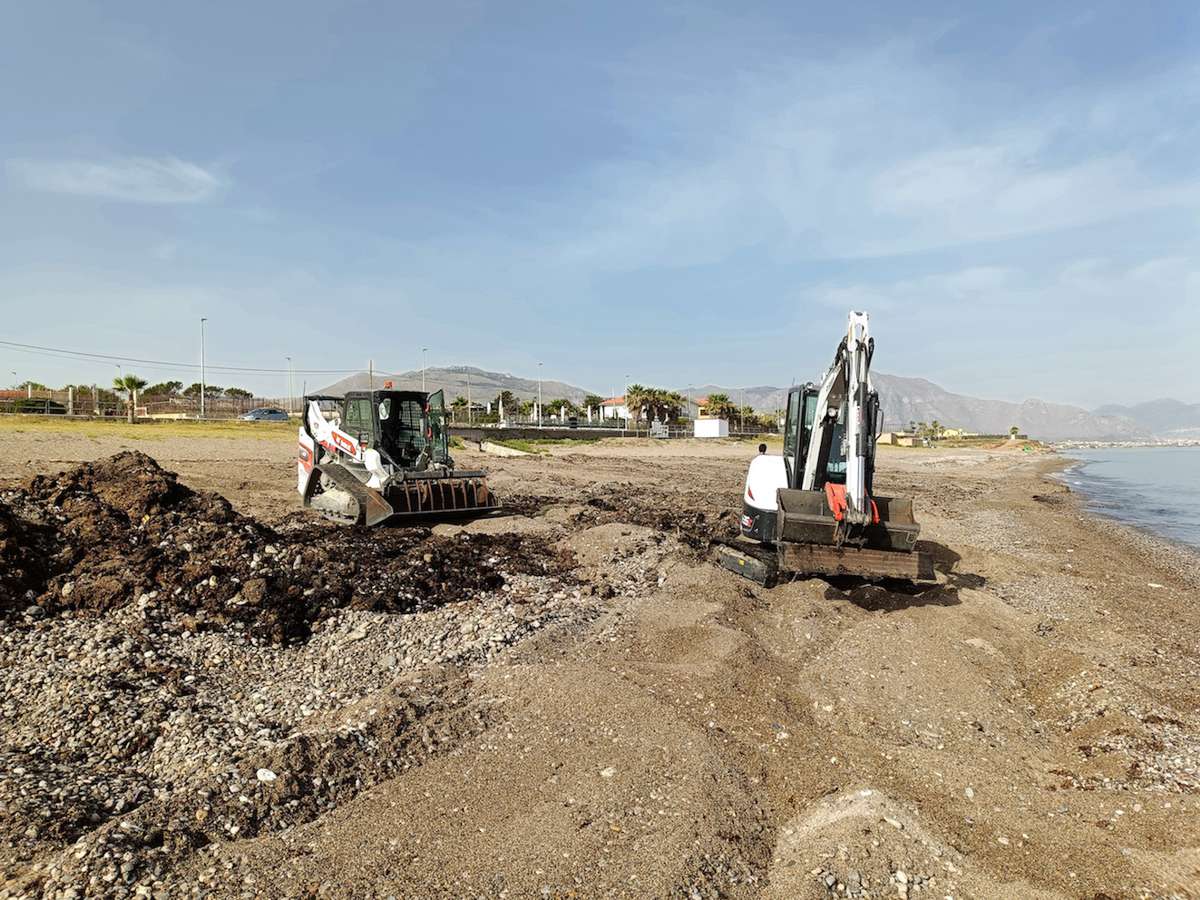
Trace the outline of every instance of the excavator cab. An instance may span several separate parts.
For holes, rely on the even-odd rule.
[[[789,489],[800,489],[817,408],[818,390],[812,383],[793,388],[789,391],[783,435],[784,439],[783,455]],[[844,409],[835,426],[828,431],[827,446],[822,445],[826,460],[825,467],[818,467],[818,479],[813,489],[823,489],[825,483],[846,484],[847,450]],[[877,392],[869,393],[866,413],[868,421],[867,434],[877,435],[879,419],[879,404]],[[869,494],[872,489],[875,453],[875,443],[872,439],[866,449],[867,463],[865,477],[866,490]]]

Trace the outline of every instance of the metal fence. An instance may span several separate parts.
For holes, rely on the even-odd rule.
[[[0,391],[0,413],[14,414],[114,418],[128,417],[128,403],[122,395],[107,389],[96,387],[63,390],[31,389]],[[199,397],[150,395],[137,397],[136,416],[140,419],[197,419],[201,417]],[[289,411],[289,402],[286,398],[270,397],[235,398],[225,397],[205,397],[203,418],[215,420],[233,419],[253,409],[265,407]],[[298,409],[298,401],[290,405]]]

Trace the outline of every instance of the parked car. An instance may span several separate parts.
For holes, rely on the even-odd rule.
[[[289,416],[287,412],[278,408],[263,407],[253,409],[239,417],[240,420],[247,421],[289,421]]]

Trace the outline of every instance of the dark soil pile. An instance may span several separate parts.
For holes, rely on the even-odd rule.
[[[219,495],[192,491],[143,453],[127,451],[55,476],[36,476],[24,491],[10,492],[0,508],[0,614],[15,614],[36,602],[35,613],[53,614],[65,610],[96,614],[136,601],[167,628],[237,627],[264,641],[287,642],[307,637],[313,624],[333,609],[346,607],[403,612],[415,611],[501,587],[505,573],[539,574],[550,571],[554,554],[542,543],[518,535],[466,535],[435,537],[426,529],[379,529],[368,531],[317,525],[281,533],[238,513]]]
[[[0,615],[25,608],[40,592],[46,580],[46,559],[54,549],[54,530],[46,526],[20,519],[9,505],[0,500]]]

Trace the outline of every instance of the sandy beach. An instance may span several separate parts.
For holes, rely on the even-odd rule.
[[[355,536],[297,509],[293,434],[277,431],[215,437],[17,427],[0,423],[8,451],[0,465],[3,554],[31,539],[75,546],[70,569],[28,576],[38,587],[0,603],[0,897],[165,896],[362,897],[1192,897],[1200,890],[1200,568],[1190,551],[1085,513],[1076,495],[1047,476],[1065,463],[1052,453],[884,448],[877,477],[879,493],[913,496],[925,545],[938,559],[938,585],[922,587],[807,578],[765,589],[715,566],[710,541],[734,535],[751,442],[611,441],[504,459],[460,450],[459,465],[484,467],[511,515],[459,525]],[[180,484],[138,461],[68,476],[74,467],[128,450],[143,452]],[[220,493],[233,509],[187,490]]]

